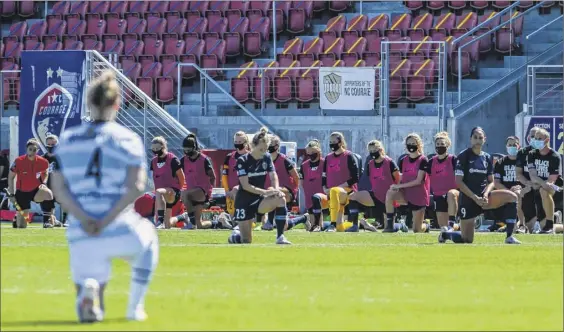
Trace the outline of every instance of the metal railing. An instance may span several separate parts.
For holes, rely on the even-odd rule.
[[[564,106],[563,92],[564,93],[563,87],[564,65],[531,65],[527,67],[527,113],[533,115],[558,115],[562,114],[562,109]]]
[[[462,73],[463,69],[462,64],[462,55],[463,49],[472,44],[477,42],[486,37],[491,38],[490,34],[491,34],[509,25],[509,39],[512,44],[514,39],[512,25],[514,21],[536,9],[543,5],[545,1],[540,1],[535,5],[522,12],[517,15],[510,15],[509,21],[502,22],[497,26],[478,36],[476,36],[468,42],[458,47],[457,54],[458,78],[458,104],[462,103]],[[519,4],[519,1],[507,8],[461,36],[453,41],[453,46],[463,40],[463,38],[468,37],[491,20],[496,17]],[[512,46],[511,44],[509,55],[511,55]]]
[[[152,138],[156,136],[163,136],[167,141],[169,150],[177,155],[182,155],[182,141],[190,132],[181,124],[169,114],[139,88],[136,84],[132,82],[118,69],[109,62],[106,58],[96,51],[87,51],[86,72],[87,83],[99,76],[103,71],[110,70],[115,73],[118,83],[121,87],[121,97],[122,103],[118,112],[117,121],[142,137],[147,153],[150,148]],[[87,112],[84,116],[89,117]],[[153,157],[149,153],[148,157]]]
[[[541,31],[545,28],[551,25],[557,21],[563,18],[563,15],[560,15],[560,16],[554,19],[540,27],[536,30],[532,32],[525,37],[526,40],[529,40],[529,38],[535,35]]]
[[[18,78],[20,77],[21,70],[0,70],[0,119],[3,117],[6,104],[19,104],[19,93],[17,92],[19,89],[19,82]]]

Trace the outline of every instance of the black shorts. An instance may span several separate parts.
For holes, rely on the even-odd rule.
[[[386,210],[385,203],[380,201],[374,194],[372,191],[369,191],[369,193],[372,199],[374,206],[373,208],[372,206],[372,210],[375,216],[379,216],[386,213]]]
[[[421,206],[413,204],[409,202],[407,202],[408,209],[413,212],[414,211],[418,211],[422,209],[426,209],[427,206]]]
[[[235,201],[235,207],[234,216],[235,214],[234,220],[238,222],[248,220],[255,219],[258,212],[259,205],[264,198],[263,196],[256,195],[247,193],[241,190],[237,194]]]
[[[32,191],[26,192],[18,190],[16,190],[15,197],[16,200],[22,210],[29,210],[31,207],[31,202],[34,201],[34,198],[38,191],[39,191],[39,187]]]
[[[294,192],[289,187],[285,186],[282,187],[285,188],[290,194],[291,198],[289,202],[286,203],[289,204],[293,203],[296,199],[295,195],[294,197]]]
[[[474,219],[480,215],[484,212],[483,208],[476,203],[472,199],[461,193],[459,199],[459,205],[458,214],[462,220],[469,219]]]
[[[505,209],[506,205],[502,205],[502,206],[496,209],[486,210],[484,210],[484,218],[487,220],[491,220],[497,222],[501,221],[505,221],[506,218],[504,212],[505,214]]]
[[[443,195],[433,195],[434,205],[434,211],[437,212],[443,212],[447,213],[448,211],[448,207],[447,194]]]
[[[175,194],[174,199],[172,203],[166,202],[166,209],[171,209],[177,204],[181,197],[181,193],[180,189],[175,188],[171,188],[174,190]]]
[[[531,189],[530,191],[526,193],[522,199],[522,209],[525,219],[525,223],[536,217],[539,221],[545,218],[546,216],[544,209],[542,205],[542,199],[540,195],[540,191]]]

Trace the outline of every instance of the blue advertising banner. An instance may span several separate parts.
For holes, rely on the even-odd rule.
[[[82,51],[23,51],[21,58],[22,67],[21,76],[21,93],[19,121],[19,153],[24,154],[26,141],[33,137],[40,142],[40,147],[45,154],[45,140],[50,133],[58,136],[67,128],[81,124],[82,101],[85,88],[85,80],[84,69],[86,61],[86,52]]]
[[[550,140],[550,146],[557,151],[561,156],[564,152],[564,146],[563,142],[564,138],[564,134],[563,130],[564,124],[562,116],[530,116],[527,125],[527,118],[525,118],[526,127],[526,131],[523,133],[523,137],[527,138],[527,136],[531,128],[535,126],[546,129],[551,135]],[[527,144],[529,143],[527,139]]]

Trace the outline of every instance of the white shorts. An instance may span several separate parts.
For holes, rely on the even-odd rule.
[[[92,278],[96,280],[101,284],[107,283],[110,277],[112,259],[119,258],[126,260],[134,267],[153,270],[157,266],[159,253],[158,240],[155,227],[146,221],[130,227],[129,231],[115,236],[108,236],[90,237],[69,243],[70,263],[70,267],[73,280],[75,284],[82,284],[86,278]]]

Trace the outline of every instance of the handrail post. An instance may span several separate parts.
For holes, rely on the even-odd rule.
[[[182,99],[181,91],[181,87],[182,83],[181,78],[181,66],[177,66],[177,121],[179,121],[179,115],[181,104],[181,97]]]
[[[360,0],[360,13],[362,16],[363,12],[363,0]]]
[[[536,107],[535,108],[536,100],[535,96],[536,94],[536,89],[535,85],[536,79],[536,67],[534,67],[533,66],[531,82],[532,81],[531,87],[532,101],[532,115],[535,115],[535,111]]]
[[[461,53],[462,55],[461,48],[462,47],[459,47],[458,52],[458,57],[457,61],[458,65],[458,102],[460,105],[461,101],[461,94],[462,88],[461,90],[462,77],[461,64],[462,66]]]
[[[264,114],[265,108],[265,91],[264,78],[266,71],[266,69],[262,69],[263,72],[261,76],[261,101],[260,99],[261,107],[261,114]]]

